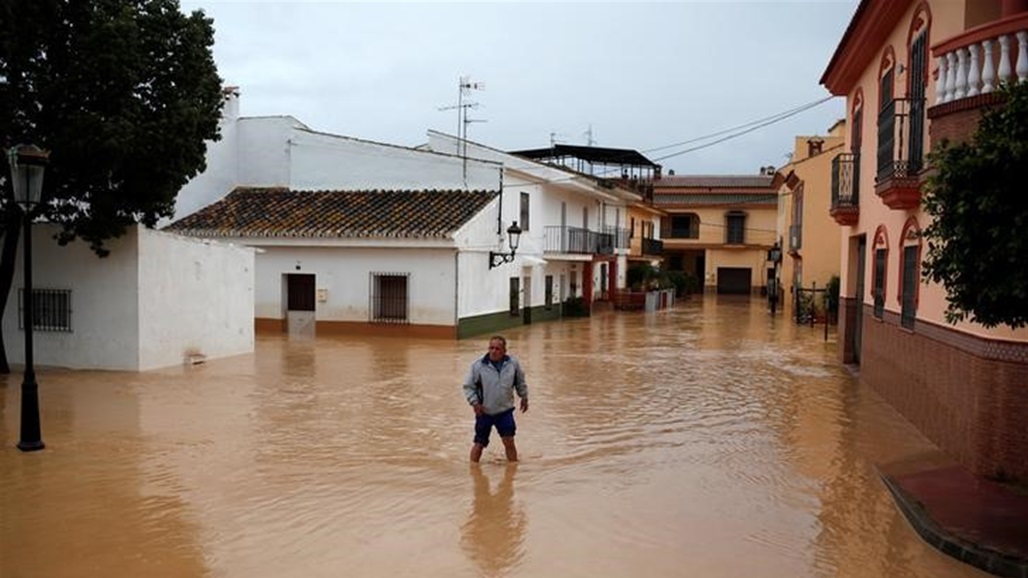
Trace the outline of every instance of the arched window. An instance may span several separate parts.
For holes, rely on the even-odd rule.
[[[909,164],[909,175],[917,174],[923,166],[925,131],[926,97],[929,64],[928,47],[931,18],[930,10],[926,2],[922,1],[915,11],[908,33],[907,96],[909,103],[909,140],[908,144]]]
[[[904,226],[901,236],[902,251],[901,256],[900,274],[901,278],[898,284],[898,297],[901,307],[901,324],[905,327],[913,329],[916,313],[919,291],[920,264],[922,244],[920,228],[915,218],[911,217]]]
[[[875,232],[873,247],[872,296],[874,305],[873,312],[875,318],[882,319],[884,315],[884,307],[886,291],[887,269],[889,246],[887,231],[884,225],[880,225]]]
[[[891,45],[883,52],[879,73],[878,145],[877,150],[877,174],[878,180],[884,180],[893,176],[895,170],[896,132],[896,104],[894,96],[895,68],[895,56]]]

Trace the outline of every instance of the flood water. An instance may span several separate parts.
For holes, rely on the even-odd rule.
[[[530,384],[530,412],[517,415],[520,464],[508,466],[496,436],[478,467],[467,464],[474,417],[459,388],[469,363],[485,352],[486,338],[458,342],[340,337],[303,341],[261,335],[255,354],[141,374],[47,370],[39,371],[45,451],[25,454],[17,450],[21,375],[16,372],[0,385],[0,575],[4,578],[430,576],[622,577],[985,576],[924,544],[896,508],[879,478],[876,466],[938,452],[916,430],[836,362],[834,336],[825,344],[822,328],[796,327],[780,316],[772,320],[760,301],[706,297],[655,314],[603,312],[592,319],[536,324],[507,332],[510,353],[520,357]]]

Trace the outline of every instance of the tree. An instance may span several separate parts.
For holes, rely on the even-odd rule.
[[[172,216],[177,191],[192,177],[205,168],[205,140],[217,140],[222,97],[221,83],[211,51],[214,40],[213,22],[198,11],[186,16],[180,10],[178,0],[0,0],[0,145],[35,144],[51,152],[44,182],[44,204],[36,217],[60,226],[57,241],[63,245],[80,237],[100,258],[108,254],[103,242],[123,235],[129,226],[139,223],[153,228],[161,218]],[[0,250],[0,314],[6,306],[11,286],[20,227],[20,212],[13,200],[9,178],[3,178],[0,221],[3,246]],[[0,340],[0,372],[9,373],[5,350]]]
[[[953,324],[966,318],[990,328],[1001,324],[1016,328],[1028,325],[1028,269],[1023,265],[1028,250],[1028,196],[1024,195],[1028,174],[1028,82],[1002,88],[1003,103],[983,114],[971,142],[959,144],[942,143],[928,158],[935,173],[930,177],[924,200],[924,210],[934,219],[923,232],[929,246],[923,264],[923,277],[943,285],[947,293],[946,320]]]

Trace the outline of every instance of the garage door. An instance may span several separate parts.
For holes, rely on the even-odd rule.
[[[751,278],[752,270],[749,268],[717,268],[717,294],[749,294],[751,290]]]

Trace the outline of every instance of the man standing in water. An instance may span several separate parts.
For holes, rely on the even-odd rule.
[[[503,444],[508,461],[517,462],[518,456],[514,440],[516,426],[514,418],[514,389],[520,399],[520,410],[525,413],[528,409],[528,392],[523,370],[517,360],[506,353],[506,339],[501,336],[492,336],[489,341],[488,354],[473,362],[463,385],[464,396],[475,412],[475,434],[470,456],[471,462],[479,462],[484,448],[489,444],[491,430],[495,426]]]

